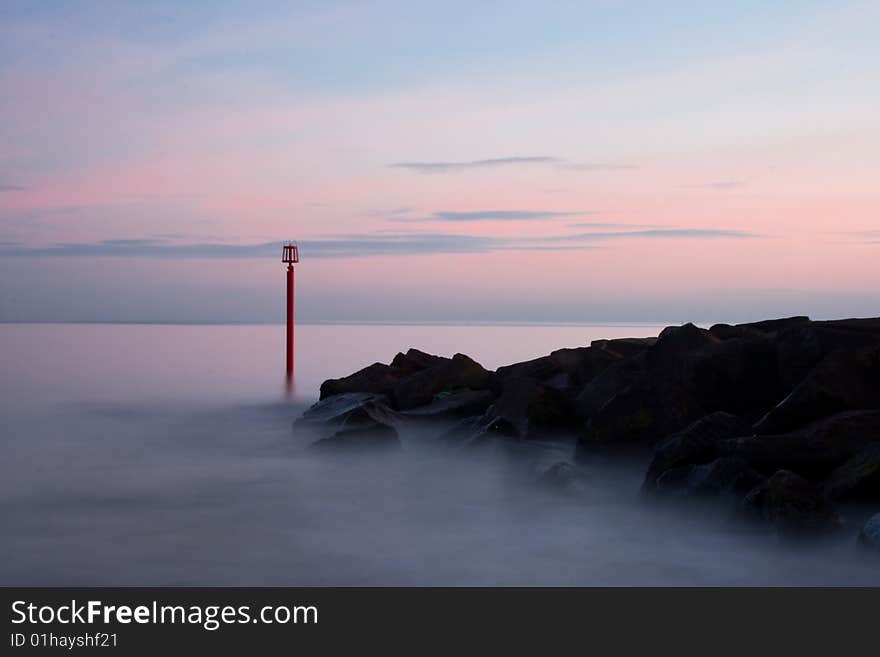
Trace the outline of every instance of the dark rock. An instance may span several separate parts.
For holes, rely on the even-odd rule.
[[[407,410],[430,403],[438,393],[447,392],[463,389],[482,390],[490,389],[493,379],[493,374],[468,357],[462,354],[456,354],[452,359],[443,361],[399,380],[393,389],[392,399],[399,410]]]
[[[792,536],[820,534],[838,528],[841,524],[840,518],[819,489],[802,477],[790,471],[781,470],[748,493],[743,501],[743,507],[747,514],[770,524],[775,527],[780,534]]]
[[[461,390],[445,394],[441,393],[429,404],[400,412],[401,416],[414,419],[432,420],[461,418],[484,413],[488,406],[492,403],[494,396],[490,390]]]
[[[869,347],[856,350],[838,350],[825,357],[801,383],[780,403],[755,425],[757,433],[774,433],[793,429],[812,421],[841,411],[880,408],[880,347]]]
[[[865,547],[872,549],[880,553],[880,512],[867,520],[860,532],[858,539],[860,544]]]
[[[827,356],[836,350],[849,351],[880,345],[880,331],[876,332],[869,330],[877,320],[866,320],[865,325],[856,320],[847,320],[839,323],[831,322],[813,322],[800,326],[795,326],[783,331],[777,336],[778,366],[784,394],[788,394]]]
[[[318,440],[311,445],[313,449],[325,451],[344,451],[348,452],[399,449],[401,446],[398,434],[394,427],[377,423],[361,426],[344,427],[334,433],[329,437]]]
[[[621,356],[604,349],[595,349],[590,346],[571,349],[559,349],[547,356],[499,368],[496,373],[502,380],[513,377],[522,378],[531,378],[558,388],[580,388],[608,367],[611,363],[620,360]]]
[[[296,420],[296,424],[316,426],[337,426],[349,422],[355,422],[369,419],[386,424],[394,424],[397,419],[397,414],[387,406],[387,396],[363,392],[334,395],[327,399],[319,401],[304,412],[301,417]]]
[[[533,437],[543,432],[554,433],[572,428],[574,416],[572,402],[565,394],[554,387],[529,378],[511,376],[503,380],[501,393],[497,400],[486,412],[484,418],[487,424],[499,420],[513,428],[515,436],[522,438]]]
[[[320,401],[335,395],[350,393],[361,393],[388,394],[392,391],[394,386],[399,380],[401,375],[400,371],[385,364],[377,362],[360,370],[349,376],[338,379],[329,379],[323,382],[320,388]]]
[[[440,364],[450,359],[439,356],[428,354],[417,349],[410,348],[406,353],[398,353],[392,361],[391,367],[397,369],[401,376],[407,376]]]
[[[880,501],[880,441],[870,445],[837,468],[830,474],[825,484],[826,494],[833,499],[859,501]]]
[[[339,448],[370,448],[396,446],[400,445],[399,438],[395,427],[398,417],[396,413],[387,406],[386,396],[367,393],[350,393],[333,396],[318,402],[305,412],[296,422],[297,426],[310,427],[323,437],[312,445],[320,449]]]
[[[764,477],[752,469],[745,460],[734,457],[723,457],[704,464],[679,466],[665,471],[657,478],[653,491],[659,494],[692,497],[715,497],[725,494],[731,494],[740,498],[764,481]]]
[[[357,392],[365,392],[390,395],[399,381],[403,378],[433,367],[450,362],[450,359],[425,353],[415,349],[410,349],[405,353],[398,353],[390,365],[375,363],[346,377],[326,380],[320,387],[320,399],[322,400],[333,395]]]
[[[795,327],[807,325],[811,323],[810,317],[805,316],[793,316],[793,317],[765,320],[755,322],[740,324],[736,326],[738,328],[758,331],[764,333],[777,333]]]
[[[776,350],[772,339],[762,334],[721,340],[708,331],[689,325],[664,329],[656,343],[641,354],[610,366],[585,387],[576,400],[577,412],[586,421],[581,440],[581,447],[634,443],[650,445],[712,412],[721,411],[753,418],[765,413],[780,397],[780,388],[776,366]]]
[[[824,477],[877,439],[880,434],[880,411],[855,411],[842,413],[816,422],[794,432],[775,435],[760,435],[723,441],[717,445],[719,454],[743,457],[756,470],[770,474],[779,469],[790,469],[808,477],[819,479]]]
[[[749,424],[737,416],[724,412],[715,412],[696,421],[684,429],[658,444],[655,448],[654,456],[647,472],[642,490],[651,491],[660,475],[673,468],[707,463],[717,458],[717,446],[722,440],[751,435],[751,429]]]
[[[505,443],[522,438],[516,428],[507,420],[486,414],[482,416],[463,418],[440,435],[439,440],[451,446],[470,447],[492,443],[499,440]]]
[[[823,328],[827,328],[852,332],[869,334],[875,337],[880,337],[880,318],[850,318],[848,319],[818,321],[814,323],[816,327]]]
[[[604,351],[617,358],[628,358],[644,352],[656,343],[657,338],[653,337],[647,338],[623,338],[595,340],[591,342],[591,348]]]

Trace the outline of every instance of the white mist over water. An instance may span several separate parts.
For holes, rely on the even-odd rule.
[[[191,585],[644,584],[880,584],[880,565],[855,549],[852,538],[813,546],[782,545],[728,528],[712,510],[702,514],[645,504],[637,494],[644,466],[587,464],[581,492],[568,497],[535,486],[534,469],[568,457],[566,446],[547,447],[523,457],[432,449],[428,435],[406,435],[406,451],[341,458],[307,451],[310,436],[291,431],[291,421],[314,399],[322,379],[343,375],[412,346],[447,355],[461,350],[491,368],[606,337],[654,335],[660,327],[434,326],[301,326],[297,334],[297,379],[294,399],[284,397],[282,326],[0,325],[4,367],[0,382],[0,421],[3,427],[0,508],[4,528],[0,559],[0,585]]]

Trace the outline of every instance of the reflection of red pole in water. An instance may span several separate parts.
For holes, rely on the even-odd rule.
[[[288,242],[283,248],[283,253],[282,262],[288,263],[287,274],[287,314],[286,337],[286,374],[288,379],[292,379],[294,368],[294,269],[293,264],[299,262],[298,247],[294,242]]]

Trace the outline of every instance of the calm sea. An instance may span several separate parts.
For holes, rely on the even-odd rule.
[[[291,421],[315,399],[321,380],[342,375],[411,347],[446,355],[463,351],[490,368],[607,337],[656,335],[658,326],[510,326],[304,325],[297,328],[296,382],[290,391],[283,381],[283,326],[62,325],[0,325],[0,426],[2,430],[0,505],[3,527],[0,549],[0,585],[338,585],[797,584],[880,584],[880,569],[854,548],[851,531],[844,540],[809,547],[784,545],[734,531],[711,516],[644,505],[637,495],[642,469],[598,463],[587,467],[585,488],[575,497],[552,495],[533,486],[535,468],[569,454],[549,451],[521,462],[421,448],[415,439],[403,454],[332,459],[306,450],[307,438],[292,431]]]

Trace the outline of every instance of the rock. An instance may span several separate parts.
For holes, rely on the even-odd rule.
[[[383,395],[378,395],[367,393],[347,393],[333,396],[317,403],[305,412],[295,423],[299,426],[310,427],[323,437],[312,444],[318,449],[337,448],[369,448],[395,446],[400,446],[399,438],[395,427],[398,417],[396,413],[387,406],[387,398]]]
[[[551,386],[563,389],[572,388],[581,388],[615,361],[620,360],[621,356],[604,349],[595,349],[590,346],[571,349],[559,349],[547,356],[499,368],[496,372],[501,380],[513,377],[522,378],[531,378]]]
[[[717,446],[718,454],[743,457],[755,469],[769,474],[779,469],[790,469],[810,478],[820,479],[825,477],[871,443],[877,441],[880,434],[880,411],[852,411],[838,414],[816,422],[794,432],[775,435],[759,435],[722,441]]]
[[[658,494],[694,497],[715,497],[725,494],[733,494],[739,499],[764,481],[764,477],[752,469],[745,460],[734,457],[722,457],[708,463],[697,465],[685,465],[666,470],[657,478],[653,491]]]
[[[577,413],[586,421],[580,443],[581,447],[634,443],[651,445],[706,415],[718,411],[754,418],[763,414],[779,400],[780,388],[776,367],[776,352],[773,340],[762,334],[721,340],[708,331],[689,325],[664,329],[656,343],[641,354],[610,366],[585,387],[576,400]]]
[[[809,375],[812,370],[826,357],[837,350],[852,351],[880,345],[880,331],[870,330],[876,320],[863,324],[856,320],[847,320],[843,322],[813,322],[800,326],[795,326],[781,332],[776,338],[778,354],[778,366],[784,394],[788,394]]]
[[[683,359],[678,384],[680,390],[708,412],[721,411],[752,418],[760,417],[776,404],[783,394],[778,374],[776,345],[772,339],[764,335],[744,336],[710,344],[695,352],[690,353]]]
[[[519,438],[538,437],[542,434],[563,432],[573,427],[574,418],[572,402],[566,395],[554,387],[529,378],[511,376],[503,380],[501,394],[492,406],[488,408],[481,423],[491,425],[500,422],[506,427],[512,428],[515,436]]]
[[[647,492],[651,491],[660,475],[673,468],[707,463],[717,458],[717,445],[722,440],[751,435],[751,429],[749,424],[737,416],[724,412],[715,412],[700,419],[657,445],[642,488]]]
[[[801,383],[782,401],[759,421],[755,426],[757,433],[774,433],[791,430],[817,419],[845,410],[880,409],[880,347],[875,346],[856,350],[838,350],[825,357]]]
[[[591,342],[591,348],[604,351],[617,358],[628,358],[644,352],[656,343],[657,338],[653,337],[647,338],[624,338],[595,340]]]
[[[793,472],[781,470],[747,494],[743,502],[743,508],[749,515],[772,525],[780,534],[788,536],[797,536],[821,534],[839,528],[842,521],[822,493],[820,489]]]
[[[410,349],[405,353],[398,353],[390,365],[375,363],[349,376],[338,379],[325,380],[320,389],[320,400],[324,399],[334,395],[356,392],[363,392],[390,395],[399,381],[403,378],[424,370],[450,361],[450,359],[428,354],[415,349]]]
[[[506,443],[512,440],[518,440],[522,438],[516,427],[507,420],[503,418],[488,415],[478,419],[471,431],[462,442],[466,445],[471,446],[483,445],[498,440]]]
[[[394,358],[390,366],[397,369],[401,376],[407,376],[423,370],[444,363],[450,359],[439,356],[428,354],[417,349],[410,348],[406,353],[398,353]]]
[[[874,550],[880,553],[880,513],[874,515],[866,521],[859,534],[858,538],[860,545]]]
[[[304,412],[301,417],[296,420],[295,424],[318,426],[323,425],[341,425],[348,421],[356,421],[367,418],[387,424],[395,424],[398,415],[387,406],[388,398],[384,395],[362,392],[335,395],[327,399],[319,401]]]
[[[435,399],[428,404],[400,412],[401,417],[414,419],[431,420],[452,419],[472,416],[483,413],[495,398],[490,390],[461,390],[446,394],[442,393],[435,395]]]
[[[805,316],[793,316],[793,317],[765,320],[737,325],[735,328],[758,331],[764,333],[768,333],[775,334],[793,327],[797,327],[807,325],[811,323],[810,317]]]
[[[456,354],[453,358],[439,363],[400,379],[394,387],[391,396],[398,410],[407,410],[430,403],[438,393],[464,389],[479,390],[489,390],[493,381],[493,374],[468,357],[462,354]]]
[[[334,433],[330,436],[316,441],[312,444],[311,448],[324,451],[344,451],[348,452],[398,449],[402,446],[397,432],[394,427],[378,423],[368,425],[348,427],[344,427]]]
[[[825,492],[831,499],[875,502],[880,500],[880,441],[870,445],[837,468],[830,474],[825,484]]]
[[[356,372],[349,376],[338,379],[329,379],[323,382],[320,388],[320,401],[335,395],[350,393],[370,393],[386,395],[390,393],[400,377],[400,372],[385,364],[377,362]]]

